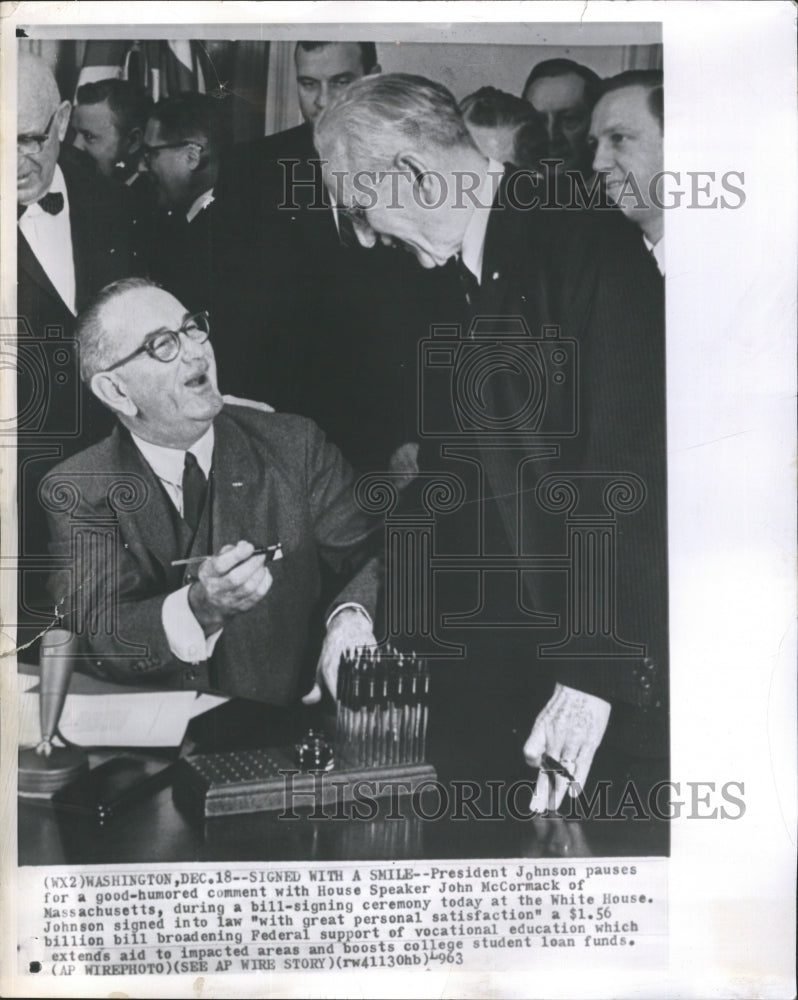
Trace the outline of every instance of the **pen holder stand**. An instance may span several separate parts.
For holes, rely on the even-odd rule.
[[[429,675],[424,661],[382,650],[364,650],[341,657],[338,678],[335,748],[316,732],[309,733],[303,742],[290,749],[265,749],[198,755],[179,761],[173,781],[173,800],[186,814],[198,821],[228,815],[281,811],[303,806],[316,810],[336,807],[365,793],[374,799],[416,794],[437,777],[434,768],[424,760],[428,707]]]

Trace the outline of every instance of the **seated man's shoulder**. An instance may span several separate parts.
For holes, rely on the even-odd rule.
[[[62,461],[45,474],[40,487],[41,494],[47,510],[73,512],[77,503],[86,503],[91,506],[104,505],[109,490],[117,480],[121,489],[129,489],[136,472],[125,470],[119,446],[118,430],[116,429],[109,436]]]
[[[314,422],[308,418],[298,415],[273,411],[251,403],[226,402],[222,413],[218,419],[228,419],[248,436],[259,438],[268,443],[288,447],[295,447],[310,437],[320,433]]]
[[[117,457],[118,451],[118,431],[116,427],[110,435],[67,458],[54,467],[49,475],[77,473],[82,473],[106,469],[110,471],[118,467],[119,461]]]

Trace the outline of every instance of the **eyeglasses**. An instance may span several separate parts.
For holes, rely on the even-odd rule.
[[[113,371],[138,356],[145,353],[158,362],[168,363],[176,359],[180,352],[180,338],[181,333],[196,343],[203,343],[208,340],[210,332],[209,316],[207,310],[199,313],[187,316],[179,330],[175,331],[164,329],[159,330],[147,335],[143,344],[127,356],[104,369],[107,372]]]
[[[193,140],[187,140],[179,142],[155,145],[142,144],[139,151],[141,158],[145,163],[149,164],[154,154],[166,149],[174,149],[183,148],[189,146],[197,146],[201,153],[205,151],[205,147],[200,143]]]
[[[25,134],[17,136],[17,148],[19,152],[25,155],[36,155],[42,152],[43,147],[50,137],[50,132],[56,115],[59,109],[57,108],[51,116],[42,134]]]

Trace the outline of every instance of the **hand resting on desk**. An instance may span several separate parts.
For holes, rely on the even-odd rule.
[[[343,607],[330,618],[318,663],[316,678],[313,688],[301,699],[305,705],[316,704],[322,697],[321,683],[323,682],[334,698],[337,692],[338,668],[342,654],[347,651],[354,651],[355,647],[376,646],[372,623],[364,611],[349,607]]]

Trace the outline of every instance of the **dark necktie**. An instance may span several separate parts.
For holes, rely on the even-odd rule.
[[[206,478],[194,455],[190,451],[185,454],[183,478],[183,519],[193,532],[197,529],[204,506],[207,484]]]
[[[342,246],[348,248],[359,248],[360,244],[355,229],[352,219],[347,212],[338,207],[337,214],[338,232],[339,240]]]
[[[38,203],[43,210],[49,214],[56,215],[60,213],[64,206],[64,201],[63,194],[56,192],[50,192],[43,196]],[[17,205],[17,219],[21,218],[28,206]]]
[[[455,265],[464,293],[467,302],[470,307],[475,308],[478,301],[479,287],[479,283],[473,273],[464,263],[461,256],[457,256],[455,260]]]

